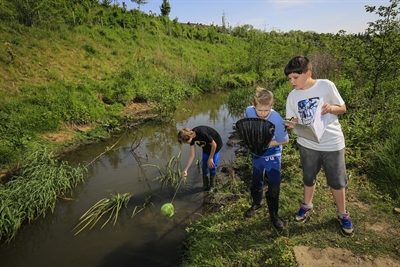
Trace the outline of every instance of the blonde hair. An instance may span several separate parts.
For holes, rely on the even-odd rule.
[[[189,128],[182,128],[184,129],[180,129],[178,133],[178,141],[180,144],[185,143],[186,143],[192,138],[195,136],[195,132]]]
[[[266,89],[261,87],[257,87],[253,102],[254,107],[255,106],[259,105],[266,106],[272,106],[273,104],[274,96],[272,92]]]

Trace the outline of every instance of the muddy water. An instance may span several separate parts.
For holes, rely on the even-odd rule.
[[[204,214],[204,195],[201,191],[201,175],[195,163],[191,166],[186,184],[180,186],[173,201],[175,213],[173,217],[167,218],[160,214],[160,206],[172,200],[175,190],[160,189],[160,182],[154,179],[158,176],[158,169],[143,164],[153,164],[163,167],[167,161],[181,152],[181,164],[183,168],[189,156],[189,145],[180,146],[176,141],[176,134],[179,128],[186,127],[192,128],[198,125],[208,125],[219,131],[225,144],[237,119],[228,112],[222,95],[206,95],[192,102],[184,103],[185,111],[177,113],[174,123],[163,125],[150,122],[140,126],[138,130],[131,130],[104,142],[85,147],[66,156],[65,160],[74,165],[79,163],[88,167],[89,173],[85,182],[72,191],[71,199],[59,199],[54,214],[48,213],[45,218],[40,218],[19,232],[17,237],[10,243],[0,248],[0,267],[38,266],[42,267],[51,266],[178,266],[182,255],[182,243],[185,237],[185,228]],[[111,193],[129,193],[133,195],[127,207],[123,209],[115,225],[108,223],[102,228],[103,219],[91,229],[88,227],[75,236],[77,230],[73,230],[82,215],[100,199],[110,197]],[[221,152],[220,166],[234,160],[234,151],[225,145]],[[146,197],[150,195],[152,204],[132,218],[134,209],[143,205]],[[197,158],[201,157],[201,149],[197,148]],[[99,157],[98,156],[112,147],[108,152]]]

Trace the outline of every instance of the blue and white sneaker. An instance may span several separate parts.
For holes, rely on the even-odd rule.
[[[337,216],[341,227],[341,231],[344,236],[348,237],[352,237],[354,234],[354,230],[352,226],[352,221],[350,217],[350,215],[348,211],[344,214],[337,212]]]
[[[296,221],[299,222],[305,222],[311,214],[313,210],[313,204],[308,204],[302,203],[300,208],[295,217]]]

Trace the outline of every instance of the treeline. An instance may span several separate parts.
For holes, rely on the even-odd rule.
[[[96,25],[103,19],[106,26],[117,25],[121,20],[117,17],[122,13],[123,9],[119,8],[120,9],[115,8],[112,12],[106,12],[105,10],[111,7],[111,3],[104,1],[101,5],[98,0],[85,0],[81,1],[75,0],[56,1],[38,0],[21,1],[16,0],[2,1],[2,7],[0,13],[0,20],[13,23],[17,22],[28,27],[38,27],[47,28],[51,30],[57,30],[64,26],[71,27],[79,25]]]
[[[111,28],[138,29],[148,26],[153,27],[157,30],[161,30],[170,36],[181,37],[193,39],[204,40],[208,37],[210,41],[217,37],[216,33],[221,33],[230,34],[236,37],[247,37],[249,31],[262,32],[247,24],[233,28],[231,27],[212,25],[195,24],[188,22],[178,22],[178,18],[170,20],[167,15],[162,15],[162,9],[159,15],[155,13],[146,14],[138,9],[127,10],[109,0],[100,1],[96,0],[86,0],[82,1],[70,0],[61,1],[59,0],[51,1],[35,0],[25,1],[12,0],[1,2],[0,20],[7,23],[18,23],[28,27],[38,27],[51,30],[59,30],[65,27],[69,29],[80,25],[84,25],[90,27],[99,26]]]

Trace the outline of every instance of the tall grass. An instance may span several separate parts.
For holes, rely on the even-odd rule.
[[[58,197],[65,197],[76,185],[84,180],[87,171],[85,167],[80,166],[72,167],[66,162],[58,162],[56,158],[48,150],[39,148],[36,152],[30,154],[21,165],[18,175],[13,176],[9,182],[0,186],[0,217],[0,240],[7,242],[13,239],[19,230],[23,225],[28,224],[40,216],[45,216],[48,211],[54,212],[55,205]]]
[[[242,88],[233,90],[229,93],[227,101],[228,105],[228,109],[230,113],[234,115],[239,117],[243,117],[244,116],[246,107],[252,104],[253,99],[256,88],[254,87],[249,87],[247,88]]]
[[[174,188],[179,184],[179,180],[182,179],[181,176],[181,152],[179,152],[179,154],[170,158],[168,162],[163,166],[159,167],[161,166],[154,164],[144,164],[143,167],[154,167],[158,169],[159,173],[159,175],[154,179],[159,181],[161,185],[162,190],[164,186],[168,188],[172,191],[174,191]]]
[[[390,137],[378,143],[374,150],[373,150],[368,153],[371,160],[367,162],[369,162],[370,169],[373,171],[375,178],[374,180],[379,187],[384,191],[382,192],[387,192],[392,198],[396,200],[398,206],[400,206],[400,166],[399,162],[400,148],[400,125],[399,120],[392,125],[390,133]]]
[[[92,229],[100,219],[108,214],[108,218],[104,221],[101,227],[102,228],[111,221],[113,222],[113,225],[115,225],[118,219],[119,214],[120,210],[124,207],[126,208],[129,201],[131,197],[131,193],[118,194],[120,193],[115,193],[109,198],[104,198],[99,201],[94,205],[80,217],[80,221],[76,227],[75,226],[73,230],[80,228],[75,234],[76,235],[86,228],[91,225],[89,229]]]

